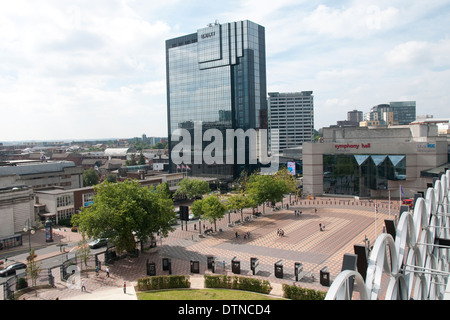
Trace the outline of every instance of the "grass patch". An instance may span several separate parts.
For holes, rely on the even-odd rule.
[[[238,290],[216,289],[186,289],[182,290],[166,290],[143,292],[137,292],[137,296],[138,300],[283,300],[285,299],[271,297],[266,295]]]

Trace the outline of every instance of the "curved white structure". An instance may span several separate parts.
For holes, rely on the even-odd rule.
[[[450,273],[449,257],[450,247],[436,244],[438,239],[450,240],[450,172],[448,169],[435,184],[427,190],[425,197],[417,199],[413,212],[403,212],[397,224],[395,239],[389,234],[383,233],[376,240],[368,260],[366,280],[356,271],[342,271],[334,280],[326,296],[325,300],[351,300],[353,295],[349,283],[355,282],[355,287],[359,293],[359,299],[366,300],[375,300],[379,299],[392,300],[434,300],[443,299]]]

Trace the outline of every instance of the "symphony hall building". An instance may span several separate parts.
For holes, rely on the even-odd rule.
[[[323,139],[318,143],[303,143],[303,194],[315,196],[324,195],[346,195],[362,197],[388,198],[389,194],[393,198],[409,198],[419,193],[423,193],[438,175],[448,169],[449,157],[447,135],[439,135],[436,124],[420,123],[416,124],[386,127],[358,127],[338,128],[332,127],[323,129]]]

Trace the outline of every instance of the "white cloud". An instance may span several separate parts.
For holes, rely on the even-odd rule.
[[[348,37],[355,38],[360,38],[365,36],[371,32],[390,28],[398,18],[398,9],[391,7],[383,9],[376,5],[368,5],[363,2],[344,8],[334,8],[324,5],[320,5],[302,20],[306,31],[314,33],[328,35],[337,38],[344,38]]]
[[[36,2],[16,1],[0,11],[0,43],[5,44],[0,51],[0,110],[14,110],[10,114],[0,117],[0,139],[9,140],[22,139],[81,138],[109,137],[113,136],[126,137],[144,133],[159,135],[165,131],[165,121],[151,115],[153,111],[159,113],[162,108],[165,112],[165,93],[161,89],[161,83],[165,78],[164,40],[171,36],[171,30],[167,23],[159,20],[147,21],[129,7],[126,1],[89,2],[85,1],[66,2],[52,1],[42,1]]]
[[[450,62],[448,58],[450,55],[450,39],[442,39],[436,42],[418,41],[410,41],[396,45],[393,49],[385,53],[386,61],[393,67],[399,68],[404,67],[415,68],[422,67],[441,70],[450,68]]]
[[[317,129],[344,119],[348,108],[366,111],[373,105],[404,99],[417,101],[419,115],[421,108],[440,117],[448,116],[448,97],[446,85],[450,82],[450,38],[448,30],[449,6],[445,1],[411,1],[406,5],[401,1],[345,1],[338,4],[295,0],[261,1],[252,0],[215,2],[170,0],[166,1],[122,0],[43,0],[37,1],[17,0],[4,3],[0,15],[0,140],[123,137],[146,135],[166,135],[165,40],[193,32],[216,19],[222,23],[247,19],[264,26],[266,31],[267,69],[268,91],[292,91],[313,90],[315,97],[315,120]]]

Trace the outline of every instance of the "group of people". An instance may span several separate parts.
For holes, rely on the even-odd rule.
[[[245,239],[249,239],[250,237],[250,232],[248,231],[243,233],[243,238]],[[238,232],[235,232],[235,237],[238,238],[239,236]]]
[[[284,236],[285,233],[284,230],[283,231],[280,227],[277,231],[277,235],[280,237]]]
[[[298,216],[302,214],[302,211],[300,210],[294,210],[295,217],[296,216]]]

